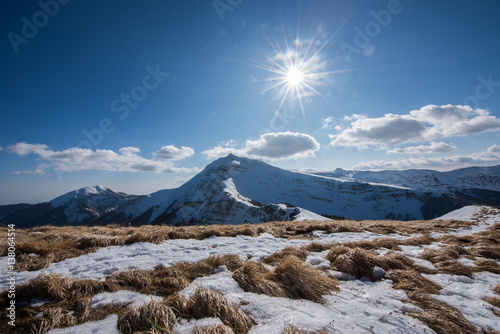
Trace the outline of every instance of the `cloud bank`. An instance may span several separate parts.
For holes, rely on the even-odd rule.
[[[500,130],[500,119],[492,115],[487,110],[475,109],[469,106],[457,105],[429,105],[405,115],[389,114],[376,118],[371,118],[361,115],[354,115],[345,119],[352,121],[347,128],[340,129],[340,133],[330,136],[330,146],[349,146],[364,149],[370,147],[386,148],[390,146],[398,146],[403,144],[420,142],[452,137],[462,136]]]
[[[202,152],[207,155],[207,159],[213,159],[225,156],[230,153],[251,158],[258,158],[270,160],[278,160],[292,158],[313,157],[320,148],[320,144],[311,136],[306,134],[293,132],[280,132],[276,133],[267,133],[263,135],[258,139],[254,141],[247,140],[244,147],[240,149],[220,145]]]
[[[422,145],[411,147],[401,148],[397,148],[390,150],[385,151],[388,154],[418,154],[441,153],[450,152],[457,149],[457,147],[448,144],[443,142],[432,142],[428,145]]]
[[[364,170],[375,170],[398,169],[427,168],[436,168],[445,167],[462,166],[465,164],[469,165],[488,164],[496,164],[500,163],[500,145],[493,145],[485,151],[480,152],[469,155],[457,155],[448,157],[430,158],[412,158],[396,161],[376,161],[360,163],[352,167],[353,169]]]
[[[35,154],[41,162],[34,171],[16,171],[12,174],[38,174],[42,175],[47,174],[47,169],[52,168],[61,172],[88,171],[90,170],[99,171],[142,172],[156,172],[154,173],[166,172],[173,173],[198,171],[198,169],[192,169],[175,167],[172,161],[180,160],[192,155],[195,151],[190,148],[182,147],[179,149],[172,146],[164,146],[154,154],[159,159],[148,159],[139,155],[141,149],[134,147],[126,147],[122,148],[117,152],[110,150],[97,149],[94,151],[90,149],[78,148],[71,148],[60,151],[51,150],[46,144],[31,144],[23,142],[6,147],[5,151],[11,153],[21,155]]]

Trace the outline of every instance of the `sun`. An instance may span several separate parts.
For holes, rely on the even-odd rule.
[[[305,76],[304,78],[304,73],[301,69],[294,67],[293,67],[289,69],[288,70],[286,74],[286,79],[287,83],[290,87],[295,88],[301,86],[304,82]]]
[[[295,104],[298,104],[303,117],[304,122],[307,128],[307,122],[305,112],[305,102],[311,102],[314,96],[318,96],[331,103],[325,95],[320,92],[325,88],[329,86],[330,77],[340,71],[336,71],[328,70],[328,59],[321,58],[321,52],[333,37],[333,35],[325,41],[320,41],[314,36],[308,39],[301,38],[297,35],[291,44],[285,36],[283,44],[278,43],[276,38],[271,38],[266,35],[271,50],[267,50],[261,52],[265,59],[265,62],[254,61],[252,65],[267,72],[267,78],[263,80],[266,84],[264,88],[260,93],[274,92],[271,102],[277,102],[277,107],[274,113],[274,117],[280,117],[282,109],[288,106],[292,109]]]

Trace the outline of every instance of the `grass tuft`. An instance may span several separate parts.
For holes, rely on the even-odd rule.
[[[368,277],[370,280],[374,281],[375,279],[373,272],[374,268],[374,257],[370,252],[360,248],[353,248],[355,249],[350,249],[345,253],[337,256],[334,261],[331,265],[336,270],[350,274],[358,279],[364,276]]]
[[[276,265],[282,262],[284,258],[286,258],[290,256],[294,256],[299,259],[306,260],[307,256],[309,255],[309,251],[303,249],[290,246],[288,246],[282,250],[271,255],[264,259],[263,260],[264,263],[275,266]]]
[[[119,315],[118,324],[118,328],[122,334],[132,334],[137,332],[150,331],[156,328],[153,324],[171,330],[177,320],[173,311],[166,305],[152,300],[149,304],[136,308],[127,308],[123,313]]]
[[[272,272],[261,263],[251,261],[247,261],[244,266],[234,273],[233,277],[244,291],[249,292],[264,294],[275,297],[285,297],[295,299],[306,299],[316,302],[323,303],[324,301],[322,296],[338,290],[339,281],[316,268],[307,264],[294,256],[289,256],[276,266]]]
[[[388,272],[386,277],[394,281],[393,289],[403,289],[409,291],[417,292],[421,293],[438,294],[442,287],[430,280],[422,276],[419,272],[412,270],[392,270]]]
[[[473,262],[476,266],[477,267],[472,269],[477,272],[488,271],[496,274],[500,274],[500,265],[496,260],[488,259],[479,259]]]
[[[244,265],[233,274],[233,278],[244,291],[260,294],[265,294],[274,297],[287,297],[287,293],[282,285],[269,278],[271,276],[271,272],[260,262],[246,261]]]
[[[496,297],[486,297],[488,298],[484,298],[484,302],[485,301],[494,306],[498,308],[500,308],[500,298]]]
[[[331,276],[327,275],[318,269],[307,264],[294,256],[289,256],[274,269],[271,277],[282,285],[290,298],[299,299],[305,299],[320,303],[324,303],[323,295],[329,294],[333,291],[338,291],[338,280]]]
[[[43,334],[54,328],[65,327],[72,326],[76,324],[77,320],[73,315],[68,314],[68,311],[58,307],[47,309],[44,313],[43,318],[37,321],[33,324],[32,333],[37,334]]]
[[[216,291],[211,291],[199,287],[187,302],[187,309],[189,314],[198,319],[209,317],[217,317],[227,326],[233,329],[234,332],[239,333],[247,333],[255,323],[251,318],[238,307],[230,304],[222,294]]]
[[[411,313],[410,315],[418,319],[426,324],[438,334],[458,333],[469,334],[476,334],[478,333],[476,329],[461,313],[461,312],[449,305],[439,302],[425,294],[419,293],[410,293],[409,296],[413,303],[424,310],[422,313]]]

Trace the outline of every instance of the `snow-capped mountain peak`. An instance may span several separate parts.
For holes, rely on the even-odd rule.
[[[150,224],[212,224],[216,223],[225,224],[256,223],[275,220],[325,219],[321,216],[341,216],[353,219],[431,219],[468,204],[500,205],[500,166],[485,168],[478,167],[445,172],[422,170],[367,172],[338,169],[332,172],[300,172],[281,169],[260,161],[230,154],[207,165],[205,169],[177,189],[165,189],[149,195],[136,196],[117,192],[103,186],[81,188],[58,197],[49,202],[31,206],[11,206],[0,211],[6,213],[1,223],[6,224],[11,222],[25,226],[49,224],[90,224],[131,223],[135,225]]]

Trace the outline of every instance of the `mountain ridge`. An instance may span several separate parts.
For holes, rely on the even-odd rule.
[[[332,172],[305,172],[284,170],[258,160],[239,157],[231,154],[209,164],[198,174],[178,188],[161,190],[148,195],[132,195],[114,191],[104,186],[85,187],[59,196],[48,202],[31,205],[27,204],[0,206],[0,224],[17,223],[21,228],[47,224],[62,225],[103,225],[113,223],[128,223],[137,225],[166,223],[172,225],[197,224],[235,224],[279,220],[327,219],[322,216],[340,216],[352,219],[397,219],[402,220],[431,219],[465,205],[476,204],[500,205],[500,166],[484,167],[473,167],[446,172],[423,170],[364,172],[337,169]]]

